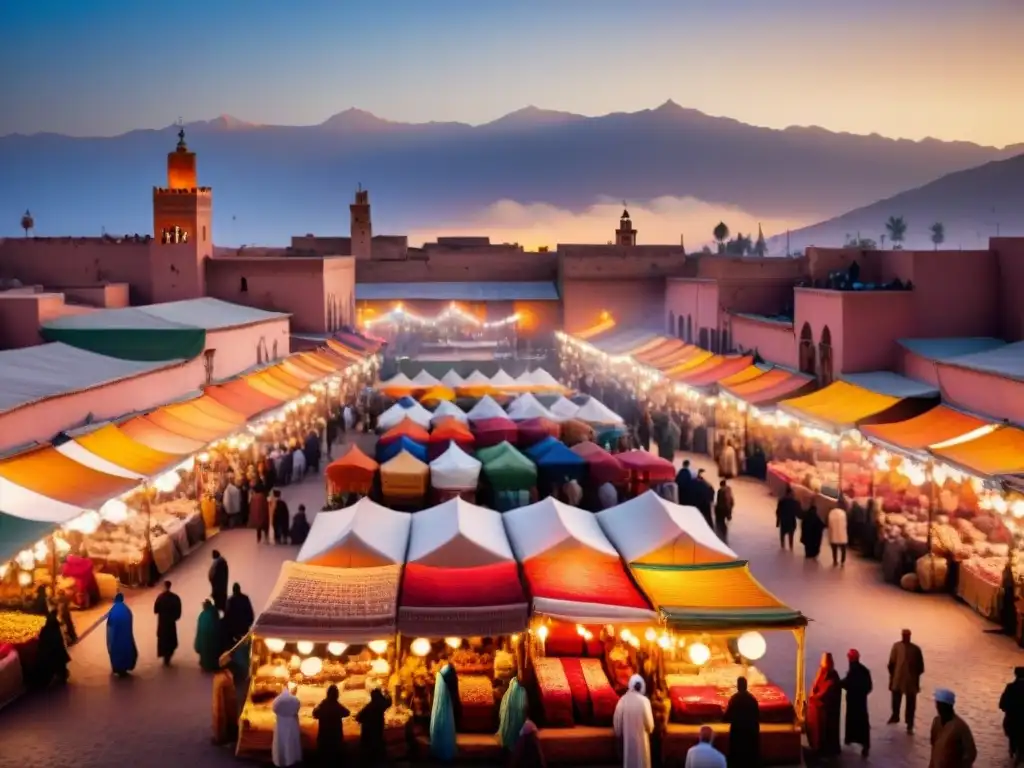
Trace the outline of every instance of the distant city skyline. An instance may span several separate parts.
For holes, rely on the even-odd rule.
[[[648,0],[635,6],[609,0],[523,0],[482,4],[468,0],[440,0],[427,4],[406,0],[362,5],[326,0],[307,0],[297,7],[271,0],[227,0],[214,4],[180,0],[170,4],[133,3],[128,0],[40,0],[0,7],[0,24],[11,32],[0,54],[0,70],[15,74],[0,84],[0,135],[46,131],[79,135],[109,135],[228,115],[259,124],[314,124],[352,106],[386,119],[405,122],[452,121],[481,124],[528,105],[592,115],[652,108],[670,98],[683,106],[761,126],[817,125],[829,130],[918,140],[928,137],[1002,146],[1024,142],[1024,101],[1013,96],[1024,76],[1018,41],[1024,33],[1024,2],[985,0],[967,4],[954,0],[863,0],[855,4],[823,4],[807,0],[722,0],[713,4],[684,0]]]

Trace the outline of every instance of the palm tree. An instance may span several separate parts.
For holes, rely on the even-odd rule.
[[[34,220],[29,210],[27,210],[21,219],[20,224],[25,233],[25,237],[27,238],[30,231],[34,229]]]
[[[895,250],[901,249],[907,229],[907,224],[902,216],[890,216],[886,222],[885,226],[889,234],[889,238],[892,243]]]
[[[727,225],[723,222],[719,222],[713,230],[713,235],[718,244],[718,252],[721,253],[725,251],[725,241],[729,238],[730,231]]]
[[[944,224],[941,222],[936,222],[930,227],[931,236],[931,240],[933,243],[935,250],[945,241],[945,235]]]
[[[758,236],[753,248],[755,255],[759,257],[764,257],[767,252],[767,247],[762,228],[759,223],[758,230]]]

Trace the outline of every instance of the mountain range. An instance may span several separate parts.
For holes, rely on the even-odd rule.
[[[639,202],[667,197],[695,199],[759,217],[805,222],[834,221],[840,230],[848,225],[842,214],[954,173],[1024,154],[1024,144],[999,149],[966,142],[914,141],[831,132],[817,127],[763,128],[685,108],[669,101],[654,109],[592,117],[528,107],[478,127],[456,122],[403,123],[351,108],[313,126],[257,125],[229,116],[184,125],[189,147],[198,153],[200,183],[214,188],[215,233],[219,244],[282,243],[298,233],[341,234],[348,230],[347,206],[358,183],[371,190],[376,233],[397,233],[458,221],[500,200],[546,204],[575,212],[609,199]],[[177,125],[161,129],[132,131],[116,137],[80,138],[48,133],[0,136],[0,211],[0,235],[17,235],[21,212],[31,208],[40,235],[145,232],[151,228],[150,187],[164,183],[166,153],[175,147]],[[808,238],[839,230],[810,228]],[[875,212],[863,213],[865,227]]]

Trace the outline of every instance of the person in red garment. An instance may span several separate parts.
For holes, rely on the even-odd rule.
[[[819,757],[835,756],[841,753],[840,734],[840,721],[842,698],[842,687],[841,680],[835,668],[832,654],[824,653],[822,660],[808,700],[807,721],[806,725],[809,746],[812,752]]]

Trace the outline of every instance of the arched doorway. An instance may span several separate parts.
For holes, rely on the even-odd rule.
[[[681,340],[685,340],[685,325],[683,316],[679,315],[677,318],[677,327],[676,332],[677,338]]]
[[[809,323],[805,322],[801,330],[799,346],[799,366],[802,373],[813,376],[817,376],[816,363],[816,353],[813,338],[813,333]]]
[[[693,334],[692,319],[692,315],[687,315],[686,322],[686,327],[685,342],[692,344],[693,342]]]
[[[819,385],[824,387],[832,383],[834,378],[833,369],[833,351],[831,341],[831,335],[829,327],[826,325],[823,329],[818,349],[818,373]]]
[[[674,333],[676,325],[676,319],[674,311],[670,310],[668,314],[667,332],[670,336]]]

